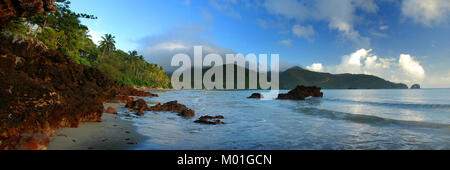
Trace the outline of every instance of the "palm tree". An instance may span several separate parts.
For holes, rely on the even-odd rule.
[[[129,53],[129,55],[131,62],[131,69],[134,74],[135,75],[136,75],[135,60],[137,59],[138,55],[138,54],[136,50],[131,51],[127,52]]]
[[[109,34],[104,34],[106,35],[102,36],[102,41],[100,41],[100,48],[104,49],[103,50],[103,52],[101,57],[102,59],[105,55],[105,54],[107,51],[110,52],[114,50],[115,50],[115,43],[116,43],[114,39],[116,37]]]

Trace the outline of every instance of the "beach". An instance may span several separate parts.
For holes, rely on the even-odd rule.
[[[78,128],[60,128],[54,136],[50,138],[50,143],[48,147],[49,150],[132,150],[139,147],[142,143],[148,139],[148,138],[137,133],[132,121],[121,119],[119,115],[103,113],[102,122],[81,122]],[[110,106],[115,108],[119,112],[124,111],[123,103],[105,103],[104,105],[105,109]]]

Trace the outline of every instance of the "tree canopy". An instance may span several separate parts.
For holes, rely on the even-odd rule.
[[[138,51],[132,51],[128,53],[116,48],[115,36],[108,34],[103,35],[99,47],[93,42],[89,33],[89,28],[81,23],[80,19],[97,19],[97,17],[92,15],[74,12],[70,10],[70,1],[66,0],[56,0],[58,7],[55,13],[45,13],[28,18],[21,18],[17,20],[9,26],[8,30],[16,34],[28,36],[41,41],[46,44],[48,48],[57,50],[71,57],[76,63],[98,68],[98,69],[111,78],[121,84],[128,84],[136,86],[143,86],[155,88],[170,88],[170,83],[169,76],[165,73],[163,68],[155,64],[151,64],[144,60],[143,55],[138,55]]]

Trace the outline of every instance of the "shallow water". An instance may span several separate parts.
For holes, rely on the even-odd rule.
[[[195,90],[173,91],[158,91],[159,98],[146,98],[148,103],[166,102],[176,100],[196,111],[196,118],[186,119],[169,112],[148,112],[144,116],[132,118],[138,128],[138,132],[151,138],[140,149],[195,149],[220,150],[224,149],[269,150],[354,149],[450,149],[450,89],[423,89],[419,90],[324,90],[324,98],[310,98],[304,101],[270,100],[247,99],[252,93],[265,91],[217,91]],[[220,115],[224,115],[227,125],[204,125],[192,122],[202,115]]]

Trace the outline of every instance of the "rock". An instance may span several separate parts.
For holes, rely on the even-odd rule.
[[[148,92],[138,90],[135,88],[129,85],[115,85],[110,91],[106,99],[106,102],[115,103],[127,103],[135,100],[131,97],[128,96],[147,97],[159,97],[157,96],[159,95]]]
[[[178,115],[183,117],[188,118],[195,116],[195,111],[188,108],[185,105],[181,104],[180,104],[176,101],[172,101],[161,105],[162,104],[158,104],[149,108],[148,110],[151,111],[168,111],[178,113]]]
[[[144,114],[144,111],[149,110],[147,103],[142,99],[138,99],[138,100],[130,102],[125,105],[125,107],[129,109],[129,110],[136,111],[138,115],[140,115]]]
[[[109,107],[106,109],[106,113],[113,114],[118,114],[115,108],[111,107]]]
[[[220,115],[216,116],[212,116],[206,115],[205,116],[201,116],[198,120],[194,121],[195,123],[206,124],[215,125],[222,124],[226,124],[219,119],[224,119],[224,116]]]
[[[411,86],[411,89],[421,89],[421,86],[419,84],[415,84]]]
[[[0,150],[46,150],[48,145],[50,141],[47,135],[43,134],[21,134],[21,135],[14,137],[9,138],[1,143],[0,146]]]
[[[54,0],[25,0],[27,1],[21,0],[0,0],[0,29],[5,28],[10,21],[14,19],[16,19],[20,17],[29,17],[46,12],[52,12],[56,11],[57,6]]]
[[[100,122],[104,110],[103,101],[120,98],[129,101],[128,95],[135,95],[156,96],[147,92],[141,92],[129,86],[122,86],[111,80],[97,69],[75,63],[71,58],[56,50],[49,49],[41,42],[25,36],[17,35],[7,31],[0,31],[0,145],[0,149],[45,149],[47,144],[45,139],[55,134],[60,127],[78,127],[80,122]],[[54,0],[0,0],[0,29],[4,28],[11,20],[20,17],[28,17],[45,12],[52,12],[56,7]],[[43,134],[41,136],[33,134]]]
[[[291,100],[304,100],[308,97],[318,97],[322,98],[323,97],[323,93],[321,92],[321,88],[315,87],[316,86],[309,87],[301,86],[297,86],[296,88],[292,90],[285,94],[279,94],[277,99],[286,100],[284,99]]]
[[[248,98],[260,99],[265,97],[259,93],[254,93],[249,97]]]

